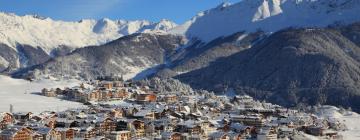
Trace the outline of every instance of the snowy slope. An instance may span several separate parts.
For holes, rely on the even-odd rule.
[[[355,21],[360,21],[360,14],[357,13],[360,11],[360,0],[243,0],[238,3],[231,5],[226,3],[222,4],[215,8],[200,13],[189,21],[171,30],[170,33],[183,34],[191,38],[195,37],[205,41],[209,41],[219,37],[229,35],[241,31],[253,32],[259,29],[269,32],[274,32],[287,27],[321,27],[326,26],[335,22],[346,23],[351,23]]]
[[[78,22],[72,22],[56,21],[49,18],[44,18],[32,15],[18,16],[14,14],[4,13],[0,13],[0,43],[3,43],[15,48],[17,43],[30,45],[35,47],[39,46],[49,53],[52,50],[60,45],[68,46],[74,48],[92,45],[100,45],[116,39],[122,36],[144,31],[149,32],[164,32],[178,25],[168,20],[162,20],[156,24],[145,20],[131,21],[118,20],[114,21],[109,19],[93,20],[82,20]]]
[[[45,88],[55,88],[59,87],[60,88],[78,86],[80,83],[80,81],[74,80],[55,81],[49,80],[43,80],[31,82],[20,79],[13,79],[9,77],[0,75],[0,112],[8,112],[9,110],[10,104],[12,104],[15,112],[29,112],[29,111],[38,113],[44,111],[59,111],[77,107],[83,107],[82,104],[58,99],[54,98],[50,98],[38,95],[30,94],[32,92],[38,92]]]
[[[360,133],[359,135],[360,129],[360,115],[354,112],[348,111],[341,113],[339,108],[332,106],[327,106],[325,105],[321,107],[318,114],[315,114],[319,116],[319,117],[326,118],[332,118],[337,120],[342,123],[344,123],[347,128],[348,129],[339,133],[343,136],[344,140],[356,140],[360,139]]]

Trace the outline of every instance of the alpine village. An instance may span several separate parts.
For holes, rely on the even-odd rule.
[[[56,112],[45,111],[37,114],[30,112],[15,112],[11,105],[9,112],[2,112],[0,116],[0,140],[69,140],[84,139],[115,140],[149,139],[168,140],[253,140],[300,139],[306,139],[306,136],[314,136],[326,139],[342,139],[338,132],[346,130],[346,126],[338,119],[319,117],[315,114],[322,109],[331,106],[315,106],[305,108],[299,111],[255,100],[251,97],[246,95],[237,95],[230,90],[222,95],[201,91],[187,92],[189,91],[167,92],[158,90],[157,85],[149,85],[142,83],[130,81],[125,81],[120,78],[107,78],[85,82],[79,86],[62,89],[43,89],[35,95],[74,101],[83,103],[87,107],[70,109],[66,111]]]

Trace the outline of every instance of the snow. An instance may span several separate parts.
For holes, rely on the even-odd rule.
[[[325,105],[327,106],[322,106],[316,115],[324,118],[340,118],[344,116],[338,111],[341,110],[336,107],[332,106],[329,106]]]
[[[9,13],[0,13],[0,42],[8,45],[16,49],[17,43],[30,45],[35,47],[39,46],[48,53],[49,53],[55,48],[62,45],[75,48],[103,44],[116,39],[122,36],[140,32],[149,32],[147,33],[166,31],[178,25],[168,20],[162,20],[158,23],[154,23],[144,20],[129,21],[119,20],[111,20],[106,18],[98,20],[87,19],[76,22],[69,22],[52,20],[51,18],[41,18],[37,16],[30,15],[20,16]]]
[[[9,62],[7,60],[0,56],[0,65],[5,66],[3,67],[8,67],[9,66]]]
[[[129,80],[127,79],[131,79],[135,77],[136,77],[136,75],[147,69],[147,67],[143,67],[131,66],[127,66],[126,69],[127,69],[127,73],[124,75],[123,76],[124,79]]]
[[[206,42],[222,36],[226,36],[241,31],[253,32],[260,29],[266,32],[274,32],[289,27],[324,27],[339,21],[345,24],[360,21],[360,14],[357,13],[360,9],[360,1],[356,0],[243,0],[233,5],[223,4],[217,7],[200,13],[192,19],[181,25],[180,25],[169,31],[171,33],[185,35],[189,38],[197,38]]]
[[[43,111],[60,111],[65,110],[71,108],[80,107],[84,107],[82,104],[74,102],[66,101],[54,98],[46,97],[38,95],[32,94],[30,93],[35,92],[40,92],[44,88],[55,88],[59,87],[60,88],[78,86],[81,82],[76,80],[71,80],[55,81],[47,79],[30,82],[25,80],[19,79],[14,79],[6,76],[0,75],[0,112],[8,112],[11,104],[12,104],[15,112],[28,112],[39,113]]]
[[[343,132],[340,132],[340,134],[344,136],[344,140],[356,140],[360,139],[360,115],[356,113],[353,113],[345,115],[338,119],[341,121],[347,126],[348,130]]]
[[[166,33],[184,35],[190,39],[197,38],[206,42],[222,36],[226,36],[241,31],[253,32],[260,29],[266,32],[274,32],[289,27],[320,27],[327,26],[334,23],[351,23],[360,20],[360,14],[358,14],[360,7],[360,1],[356,0],[243,0],[235,4],[224,3],[212,9],[198,13],[195,17],[179,26],[171,21],[164,19],[156,23],[144,20],[129,21],[121,20],[111,20],[106,18],[98,20],[87,19],[76,22],[71,22],[59,21],[32,15],[20,16],[9,13],[0,13],[0,42],[11,46],[15,49],[17,43],[26,44],[33,46],[39,46],[49,53],[59,45],[63,45],[75,48],[93,45],[100,45],[116,39],[122,36],[140,32],[151,33]]]
[[[318,114],[315,114],[319,116],[319,117],[328,118],[332,118],[336,119],[340,122],[345,124],[347,128],[348,129],[344,131],[340,131],[340,133],[343,137],[346,140],[356,140],[360,139],[360,115],[354,112],[348,111],[347,111],[344,113],[339,113],[340,109],[336,107],[332,106],[322,106],[320,109]]]
[[[110,59],[109,61],[111,64],[120,68],[125,72],[122,76],[123,76],[124,80],[128,80],[137,77],[137,75],[154,67],[158,65],[160,65],[150,61],[145,57],[141,56],[137,56],[136,58],[123,57],[119,60]],[[139,62],[141,62],[140,63],[136,65],[132,64],[135,60]]]
[[[315,136],[310,135],[302,132],[299,132],[304,136],[305,136],[306,139],[311,140],[320,140],[320,138]]]

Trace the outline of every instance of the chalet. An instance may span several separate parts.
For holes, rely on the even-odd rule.
[[[16,126],[12,127],[2,131],[0,134],[0,139],[3,140],[31,140],[32,138],[33,131],[31,129],[24,127],[19,126]]]
[[[140,119],[153,120],[155,119],[155,112],[149,109],[143,109],[141,110],[140,110],[133,115],[133,117]]]
[[[231,134],[232,140],[242,140],[251,139],[251,136],[250,135],[246,135],[239,133],[241,134],[237,133],[233,133]]]
[[[114,81],[113,84],[114,87],[124,87],[124,83],[121,81]]]
[[[47,140],[60,140],[61,138],[61,133],[55,130],[55,129],[44,127],[40,128],[34,128],[33,131],[37,134],[35,135],[36,139]],[[35,139],[34,137],[33,135],[33,139]]]
[[[56,128],[55,130],[59,132],[61,136],[61,140],[67,140],[74,139],[75,135],[75,131],[76,133],[75,129],[69,128]]]
[[[251,126],[246,126],[239,123],[232,123],[231,126],[232,131],[243,135],[245,136],[252,135],[250,134],[254,133],[255,129],[255,127]]]
[[[138,94],[136,97],[136,101],[139,103],[152,102],[156,102],[156,100],[157,98],[155,94]]]
[[[145,125],[144,121],[139,120],[135,120],[132,122],[132,126],[131,130],[134,131],[134,133],[133,131],[135,137],[138,138],[140,138],[145,136]]]
[[[312,125],[306,128],[306,133],[317,136],[323,136],[324,135],[324,131],[327,129],[321,126],[318,126]]]
[[[0,124],[0,130],[2,130],[6,129],[8,125],[5,121],[1,121]]]
[[[335,139],[341,139],[341,137],[342,136],[338,135],[338,132],[333,130],[328,130],[330,129],[326,130],[323,132],[324,136],[328,137],[326,138]]]
[[[158,120],[154,120],[153,124],[154,126],[155,132],[159,134],[163,133],[164,132],[173,132],[175,128],[175,124],[174,126],[170,121],[171,120],[164,119],[160,119]]]
[[[215,125],[217,125],[217,123],[215,124],[209,121],[204,121],[200,122],[200,125],[203,131],[204,135],[208,135],[213,132],[217,130],[216,129]]]
[[[164,101],[167,103],[174,103],[178,101],[178,99],[176,95],[167,95],[164,97]]]
[[[111,82],[104,82],[102,83],[102,87],[104,87],[106,89],[112,89],[113,87],[113,83]]]
[[[140,110],[135,107],[125,107],[127,108],[122,108],[122,109],[125,114],[125,116],[130,117],[131,117]]]
[[[113,109],[110,111],[110,115],[108,115],[112,118],[119,119],[119,118],[123,118],[124,116],[125,115],[123,110],[119,108],[115,108],[117,109]]]
[[[44,120],[45,118],[42,117],[37,115],[33,115],[30,120],[32,121],[39,122]]]
[[[180,129],[180,132],[185,132],[189,134],[190,135],[198,135],[202,133],[202,131],[201,126],[197,124],[194,120],[187,120],[189,121],[182,122],[178,124],[178,128]]]
[[[155,115],[155,119],[159,119],[165,117],[166,117],[167,113],[171,113],[167,111],[170,111],[167,109],[161,108],[157,108],[159,109],[154,110]]]
[[[131,132],[129,131],[113,131],[112,133],[111,131],[109,138],[112,140],[131,140]]]
[[[131,120],[119,120],[116,124],[116,131],[122,131],[129,130],[130,129],[132,124],[131,125]]]
[[[86,139],[94,139],[96,136],[97,130],[93,127],[82,127],[81,129],[80,127],[79,136],[78,134],[77,138]]]
[[[146,122],[145,127],[145,136],[147,137],[151,137],[158,136],[158,133],[155,133],[155,126],[153,122]]]
[[[17,120],[22,122],[30,120],[30,118],[31,118],[33,113],[29,112],[27,113],[17,113],[13,114],[13,117]]]
[[[264,129],[260,129],[259,133],[257,135],[257,140],[277,140],[277,133],[271,128],[262,128]]]
[[[1,130],[6,128],[6,126],[15,122],[15,120],[12,114],[8,113],[1,113],[0,116],[0,128]]]
[[[102,121],[102,119],[98,120],[97,121],[95,125],[96,129],[98,130],[99,134],[110,134],[111,131],[115,131],[116,129],[116,121],[115,123],[112,119],[108,118],[104,118]]]
[[[101,91],[95,90],[93,91],[92,91],[89,93],[88,94],[87,100],[90,101],[98,101],[102,98],[100,92]]]
[[[57,95],[55,90],[54,89],[50,89],[50,90],[45,88],[43,89],[42,89],[41,93],[43,96],[50,97],[56,97]]]
[[[183,140],[184,139],[181,133],[175,132],[165,132],[161,134],[162,136],[162,140]]]
[[[76,121],[65,118],[57,118],[55,121],[55,127],[66,128],[71,127],[69,126],[74,125],[74,122]]]
[[[209,140],[230,140],[231,137],[229,136],[230,135],[224,132],[214,132],[216,133],[212,133],[209,137],[210,137]]]
[[[113,93],[112,98],[119,99],[124,99],[128,98],[129,94],[128,93],[125,89],[119,89],[121,90],[117,90]]]
[[[51,119],[48,119],[43,122],[44,124],[45,122],[45,126],[51,128],[55,128],[55,124],[56,120],[55,118]]]
[[[294,128],[290,128],[286,126],[281,126],[279,129],[279,137],[285,137],[291,135],[293,135],[295,131]]]
[[[68,92],[67,97],[72,100],[80,102],[82,102],[86,100],[85,97],[87,96],[85,96],[86,94],[81,90],[77,88],[73,88],[75,89],[72,89]]]
[[[104,90],[106,91],[100,91],[100,97],[102,97],[98,100],[102,101],[106,100],[111,99],[112,95],[111,91]]]
[[[46,140],[46,138],[44,138],[44,136],[36,132],[35,131],[32,135],[32,140]]]
[[[251,115],[246,116],[242,115],[231,115],[231,121],[235,122],[239,122],[245,125],[252,126],[261,127],[265,125],[265,119],[258,115],[254,115],[250,116]]]
[[[61,138],[61,133],[57,131],[54,129],[51,130],[49,136],[50,134],[50,139],[53,140],[60,140]]]

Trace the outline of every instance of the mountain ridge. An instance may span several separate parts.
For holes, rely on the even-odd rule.
[[[181,81],[190,84],[193,88],[202,89],[206,89],[220,93],[224,92],[229,88],[234,88],[239,94],[248,94],[259,99],[264,99],[285,106],[293,106],[301,104],[309,105],[322,104],[329,104],[353,108],[357,111],[360,111],[359,105],[360,97],[359,93],[360,81],[360,50],[359,46],[347,37],[343,35],[342,28],[358,28],[357,23],[346,27],[318,29],[285,29],[271,35],[256,45],[248,49],[227,57],[219,59],[213,62],[207,67],[179,75],[174,77]]]
[[[19,16],[11,13],[4,13],[0,12],[0,19],[1,23],[0,30],[0,42],[16,49],[16,44],[28,45],[36,47],[40,47],[49,54],[51,51],[59,46],[66,46],[76,48],[94,45],[101,45],[121,37],[125,35],[129,35],[134,33],[145,32],[149,33],[164,32],[178,25],[168,20],[162,20],[155,23],[144,20],[129,21],[121,20],[112,20],[105,18],[98,20],[86,19],[75,22],[70,22],[58,20],[32,15]]]
[[[234,4],[222,4],[217,7],[200,13],[192,19],[181,25],[180,25],[169,31],[170,33],[186,35],[189,38],[197,38],[206,42],[208,42],[219,37],[228,36],[237,32],[255,32],[259,30],[267,32],[275,32],[282,29],[290,27],[325,27],[329,25],[338,23],[345,24],[349,24],[360,20],[360,15],[357,13],[360,8],[360,1],[352,0],[244,0]]]

